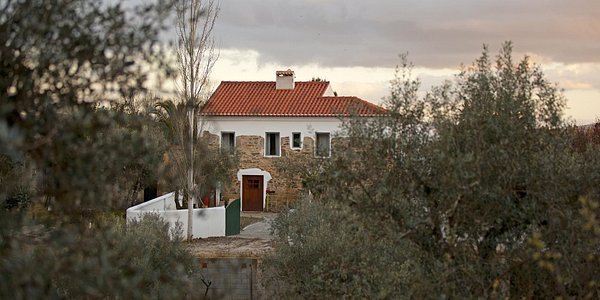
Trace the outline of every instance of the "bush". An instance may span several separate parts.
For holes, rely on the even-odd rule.
[[[293,211],[278,216],[273,223],[276,252],[266,260],[268,285],[273,288],[279,298],[341,298],[345,297],[368,298],[423,298],[424,294],[405,294],[401,293],[421,286],[424,291],[429,281],[419,264],[420,260],[417,247],[408,240],[398,238],[389,232],[390,227],[384,227],[370,228],[371,224],[345,206],[333,203],[308,202],[304,201]]]
[[[12,210],[17,209],[21,210],[29,206],[32,197],[31,188],[28,184],[33,180],[33,176],[31,176],[24,165],[12,159],[6,155],[0,154],[0,209],[5,209]]]
[[[194,259],[179,239],[172,240],[168,224],[155,215],[146,215],[139,221],[135,221],[125,226],[123,219],[107,218],[98,221],[90,228],[83,230],[78,226],[48,227],[30,224],[17,231],[3,233],[12,235],[11,239],[2,238],[2,259],[0,263],[0,298],[32,299],[45,298],[112,298],[135,299],[143,298],[180,299],[190,295],[192,284],[196,278],[198,270]]]

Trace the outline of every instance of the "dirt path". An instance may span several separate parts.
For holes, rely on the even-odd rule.
[[[273,213],[253,212],[242,212],[242,218],[246,221],[240,234],[236,236],[222,237],[216,237],[200,239],[196,239],[186,245],[192,254],[197,257],[208,258],[221,258],[234,257],[238,258],[242,257],[251,258],[261,258],[272,251],[272,246],[269,222],[277,216]]]
[[[238,257],[261,258],[272,251],[272,245],[271,241],[266,239],[252,238],[222,237],[215,237],[213,238],[198,239],[186,244],[189,250],[195,257],[212,258]]]

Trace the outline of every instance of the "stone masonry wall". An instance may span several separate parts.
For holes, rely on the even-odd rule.
[[[282,137],[280,141],[281,149],[281,157],[264,157],[264,136],[236,136],[235,146],[237,159],[237,165],[232,168],[229,175],[230,180],[223,186],[222,195],[223,200],[240,199],[240,183],[237,179],[237,172],[242,169],[257,168],[270,173],[272,178],[267,185],[268,189],[276,193],[268,195],[268,205],[264,210],[271,211],[281,211],[291,207],[299,197],[299,193],[302,188],[301,178],[292,172],[286,172],[285,165],[287,161],[304,161],[312,159],[323,159],[314,157],[314,148],[315,142],[313,137],[303,136],[302,149],[290,149],[290,137]],[[206,131],[202,134],[207,141],[210,148],[217,150],[220,144],[220,135],[212,134]],[[164,193],[174,191],[173,183],[163,178],[159,183],[159,192]],[[165,169],[172,163],[166,154],[163,163]],[[339,138],[332,138],[332,147],[340,143]],[[172,178],[172,174],[166,177]]]
[[[273,211],[281,211],[287,209],[298,199],[300,191],[302,187],[301,178],[282,169],[285,165],[285,161],[290,160],[299,160],[314,159],[314,138],[305,136],[304,135],[302,149],[290,149],[290,137],[282,137],[280,142],[281,148],[281,157],[264,157],[264,137],[260,136],[236,136],[235,148],[238,161],[237,167],[232,170],[230,183],[224,187],[222,192],[224,200],[236,199],[240,198],[240,183],[237,179],[237,171],[241,169],[257,168],[270,173],[273,178],[268,182],[267,187],[276,193],[268,195],[268,206],[264,210]],[[211,134],[211,142],[218,141],[218,136]],[[337,143],[335,137],[332,141],[332,147]]]

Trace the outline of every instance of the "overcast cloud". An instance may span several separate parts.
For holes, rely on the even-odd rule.
[[[482,44],[487,43],[493,51],[505,40],[514,40],[517,49],[553,61],[568,63],[600,62],[600,0],[579,0],[571,1],[559,0],[539,1],[535,0],[473,1],[458,0],[416,1],[383,0],[375,1],[339,0],[318,0],[292,1],[270,0],[222,0],[221,11],[216,30],[216,36],[223,49],[253,49],[261,54],[261,62],[272,62],[284,64],[301,64],[316,63],[323,66],[349,66],[388,67],[396,65],[398,53],[409,52],[410,58],[415,64],[433,68],[457,66],[461,63],[469,63],[480,53]]]
[[[600,114],[600,0],[424,0],[418,1],[396,0],[220,0],[221,9],[214,33],[221,55],[214,69],[212,78],[215,86],[222,80],[274,80],[274,70],[292,68],[296,73],[297,80],[309,80],[314,76],[327,79],[341,95],[353,95],[377,103],[388,94],[389,80],[393,78],[393,68],[399,63],[398,54],[409,52],[409,59],[418,67],[414,75],[421,77],[424,91],[457,73],[460,64],[469,64],[481,54],[483,44],[487,44],[492,54],[496,54],[501,44],[508,40],[514,41],[514,52],[519,58],[525,54],[541,65],[548,78],[564,89],[568,100],[566,115],[582,123],[593,122]],[[166,36],[173,40],[174,34],[171,30]]]

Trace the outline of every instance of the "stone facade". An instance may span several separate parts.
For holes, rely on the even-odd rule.
[[[291,149],[290,144],[290,138],[286,136],[280,138],[281,156],[265,156],[265,137],[255,135],[235,136],[236,164],[230,171],[229,180],[222,188],[222,200],[240,199],[240,183],[237,177],[238,170],[255,168],[271,173],[272,179],[267,183],[267,188],[275,193],[268,195],[268,202],[265,211],[280,211],[290,208],[299,197],[299,193],[302,188],[302,178],[286,168],[288,162],[300,162],[315,159],[324,159],[315,157],[315,141],[313,137],[303,136],[302,149]],[[159,181],[159,192],[164,193],[172,192],[174,188],[174,174],[169,173]],[[204,130],[203,136],[211,149],[218,150],[220,146],[220,136]],[[164,154],[162,168],[171,172],[178,171],[173,168],[169,155]],[[332,148],[340,144],[341,140],[337,138],[332,138]],[[179,146],[174,146],[176,153],[181,150]]]
[[[260,136],[253,135],[249,136],[236,136],[235,146],[237,159],[237,165],[231,173],[231,181],[227,185],[223,187],[222,194],[224,200],[236,199],[240,198],[240,183],[237,179],[237,170],[256,168],[270,173],[272,178],[268,183],[267,188],[274,193],[268,195],[266,211],[281,211],[290,207],[299,198],[299,193],[302,188],[301,177],[285,171],[285,163],[289,161],[301,161],[309,159],[314,159],[314,147],[315,143],[313,138],[304,135],[302,149],[294,149],[290,148],[290,137],[280,137],[281,152],[281,156],[273,157],[264,155],[265,152],[264,137]],[[220,138],[216,135],[208,133],[212,142]],[[218,141],[212,145],[218,147]],[[335,139],[331,142],[335,145]]]

